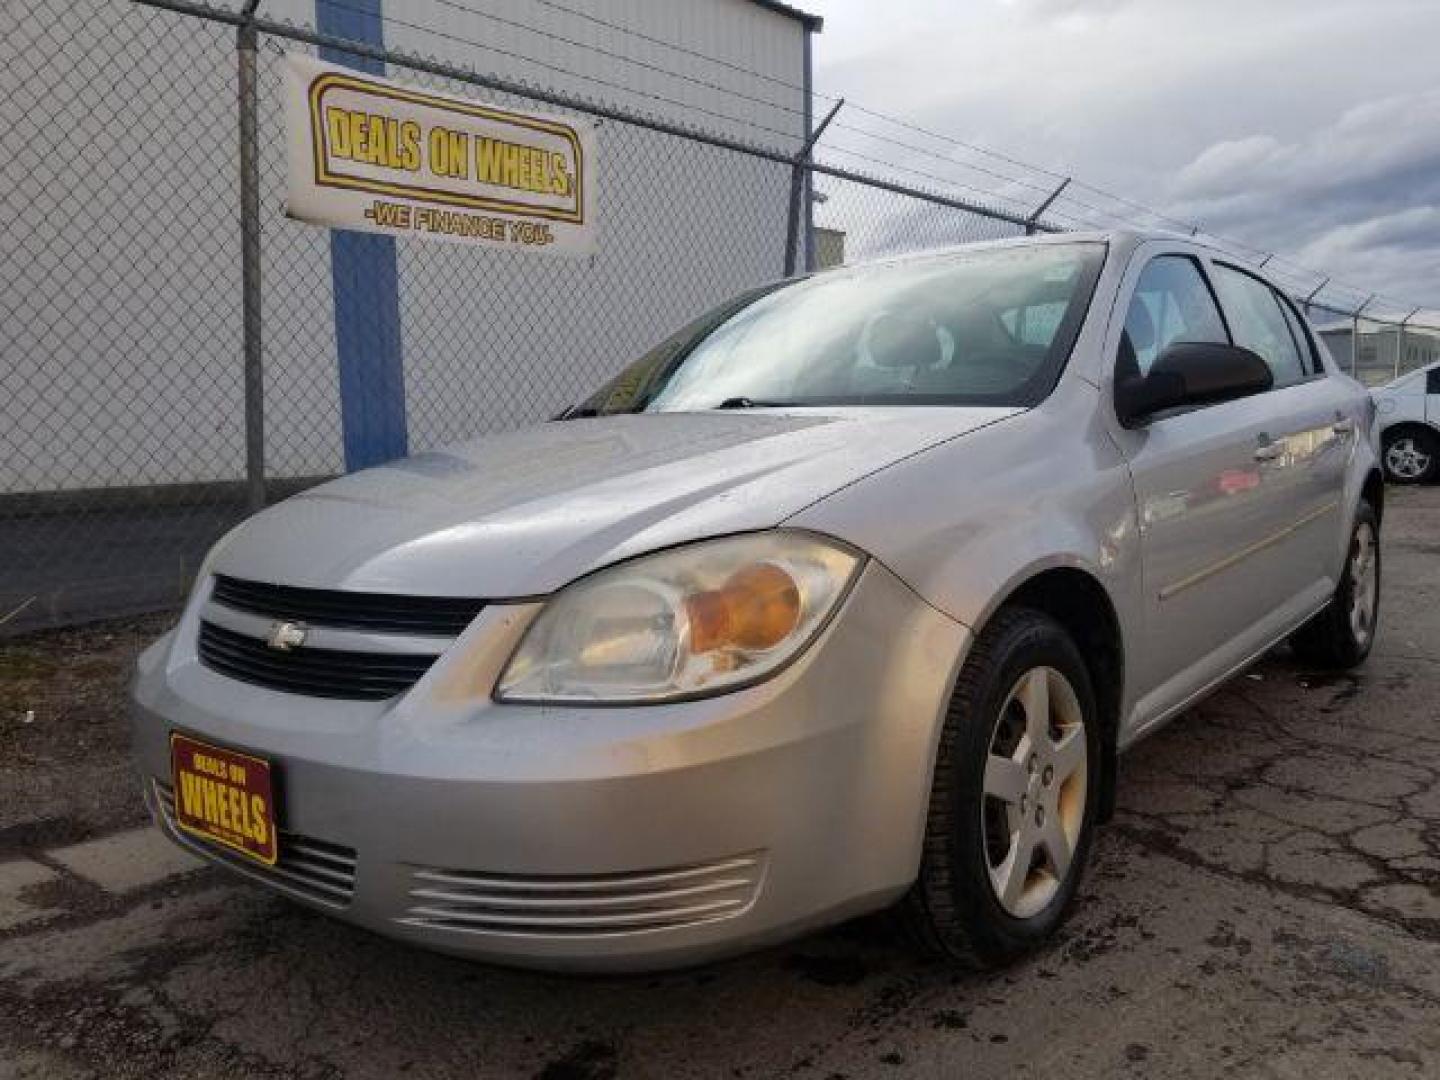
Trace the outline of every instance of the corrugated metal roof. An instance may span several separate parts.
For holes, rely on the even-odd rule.
[[[823,17],[803,11],[778,0],[751,0],[751,2],[782,15],[799,20],[809,31],[818,32],[823,28]]]

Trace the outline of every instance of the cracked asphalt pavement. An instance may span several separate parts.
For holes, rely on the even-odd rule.
[[[1440,488],[1392,490],[1385,526],[1382,630],[1372,659],[1354,675],[1321,676],[1296,666],[1282,649],[1133,751],[1122,762],[1117,819],[1102,832],[1076,914],[1050,948],[1002,973],[960,973],[917,959],[880,918],[864,919],[768,952],[707,968],[653,977],[567,978],[514,972],[421,953],[342,925],[175,857],[139,822],[138,797],[113,758],[123,744],[120,663],[76,677],[74,661],[46,670],[46,650],[75,646],[63,633],[0,649],[0,750],[0,1080],[27,1077],[534,1077],[551,1080],[645,1077],[792,1077],[826,1079],[899,1076],[1440,1077]],[[95,654],[127,658],[140,636],[85,630]],[[61,752],[32,732],[47,725],[84,732],[89,753]],[[55,678],[91,688],[73,708],[44,697]],[[43,703],[32,711],[15,688]]]

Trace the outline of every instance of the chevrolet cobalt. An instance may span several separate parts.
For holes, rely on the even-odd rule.
[[[1194,242],[1163,236],[1085,234],[1011,241],[830,271],[748,292],[672,336],[558,420],[425,453],[321,485],[247,520],[209,553],[179,624],[141,657],[132,695],[139,769],[154,818],[175,842],[296,900],[417,945],[501,962],[564,969],[663,968],[752,948],[860,913],[893,906],[928,948],[961,964],[999,964],[1043,942],[1070,908],[1095,833],[1113,803],[1118,755],[1282,641],[1314,664],[1343,668],[1363,661],[1376,633],[1383,490],[1367,393],[1338,370],[1292,301],[1255,271]]]

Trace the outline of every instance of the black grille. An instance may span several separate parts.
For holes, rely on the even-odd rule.
[[[438,658],[433,655],[358,652],[302,647],[286,651],[271,649],[263,641],[202,621],[199,639],[199,657],[205,665],[232,678],[278,690],[310,696],[357,700],[381,700],[396,696],[412,686]]]
[[[464,631],[484,606],[484,601],[476,599],[367,593],[285,586],[216,575],[211,599],[227,607],[272,618],[340,628],[452,637]]]

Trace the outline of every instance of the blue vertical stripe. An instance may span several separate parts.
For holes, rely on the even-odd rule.
[[[395,240],[388,236],[332,229],[331,240],[333,295],[345,468],[352,472],[406,455],[408,443]],[[382,0],[316,0],[316,26],[321,34],[383,47]],[[384,63],[335,49],[321,48],[320,58],[383,76]]]

